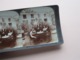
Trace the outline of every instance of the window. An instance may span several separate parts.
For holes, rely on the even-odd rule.
[[[44,21],[47,21],[47,18],[45,18]]]
[[[34,14],[31,14],[31,18],[34,18]]]
[[[23,19],[26,19],[26,14],[23,14]]]
[[[8,21],[11,22],[11,18],[8,18]]]
[[[8,23],[10,27],[11,25],[12,27],[12,23]]]
[[[44,14],[44,17],[46,17],[46,14]]]

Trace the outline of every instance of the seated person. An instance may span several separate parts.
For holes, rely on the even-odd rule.
[[[36,32],[33,28],[30,32],[30,37],[32,38],[36,38],[35,34],[36,36]]]
[[[4,47],[10,47],[15,45],[16,41],[16,35],[17,35],[15,30],[13,29],[11,30],[9,29],[4,30],[6,31],[2,30],[1,35],[1,43],[2,41],[1,46]],[[7,31],[7,36],[6,34]]]
[[[39,36],[34,28],[30,31],[30,39],[34,42],[32,43],[37,44],[40,40],[39,41]]]
[[[7,33],[6,29],[2,29],[0,32],[1,36],[2,37],[6,35],[7,35]]]
[[[39,28],[42,32],[43,30],[43,23],[41,21],[39,24]]]

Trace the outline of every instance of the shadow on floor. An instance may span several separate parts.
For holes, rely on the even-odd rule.
[[[25,56],[29,55],[28,56],[30,55],[37,54],[41,53],[39,54],[44,53],[51,51],[54,51],[55,53],[55,50],[60,50],[61,48],[61,46],[51,46],[49,47],[45,47],[33,49],[22,50],[11,52],[0,53],[0,58],[1,60],[4,59],[12,58],[21,57],[27,55]]]

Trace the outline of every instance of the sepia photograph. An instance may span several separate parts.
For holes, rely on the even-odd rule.
[[[56,22],[55,16],[55,12],[53,8],[44,6],[45,7],[37,7],[31,8],[19,9],[15,10],[3,11],[0,12],[0,50],[3,49],[17,48],[31,46],[42,45],[46,44],[57,43],[59,42],[57,32],[56,24],[55,20]]]

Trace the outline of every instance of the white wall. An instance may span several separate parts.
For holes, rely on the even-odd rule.
[[[21,21],[23,21],[23,20],[27,20],[27,23],[30,28],[32,25],[31,25],[31,20],[36,20],[37,19],[39,21],[40,18],[41,22],[44,22],[44,19],[47,18],[47,22],[52,26],[53,26],[52,23],[55,23],[55,18],[54,17],[56,15],[54,14],[54,9],[50,8],[50,7],[40,7],[38,8],[37,6],[36,8],[24,9],[24,10],[22,10],[22,12],[20,13],[21,14]],[[23,19],[23,16],[25,14],[27,18],[26,19]],[[33,18],[31,18],[31,14],[34,14],[34,17]],[[52,18],[51,15],[54,15],[53,17],[54,18],[52,22]],[[38,14],[40,15],[40,17],[38,17]],[[46,16],[43,15],[46,14]],[[33,11],[32,13],[31,11]],[[54,22],[53,22],[54,21]]]
[[[13,11],[2,11],[4,12],[0,12],[0,23],[2,23],[2,19],[4,19],[4,23],[6,23],[6,27],[10,26],[9,25],[8,23],[9,23],[8,19],[10,18],[11,19],[12,27],[16,29],[17,29],[16,23],[16,19],[19,19],[19,14],[17,12]],[[0,27],[1,27],[1,26],[0,25]]]
[[[60,19],[62,31],[64,40],[64,44],[60,47],[62,48],[58,50],[52,50],[45,52],[34,54],[36,53],[28,55],[27,54],[24,56],[16,57],[8,59],[4,59],[7,60],[80,60],[80,27],[79,29],[80,23],[80,0],[0,0],[0,10],[6,10],[10,9],[23,8],[37,6],[49,5],[53,5],[58,4],[60,9]]]

